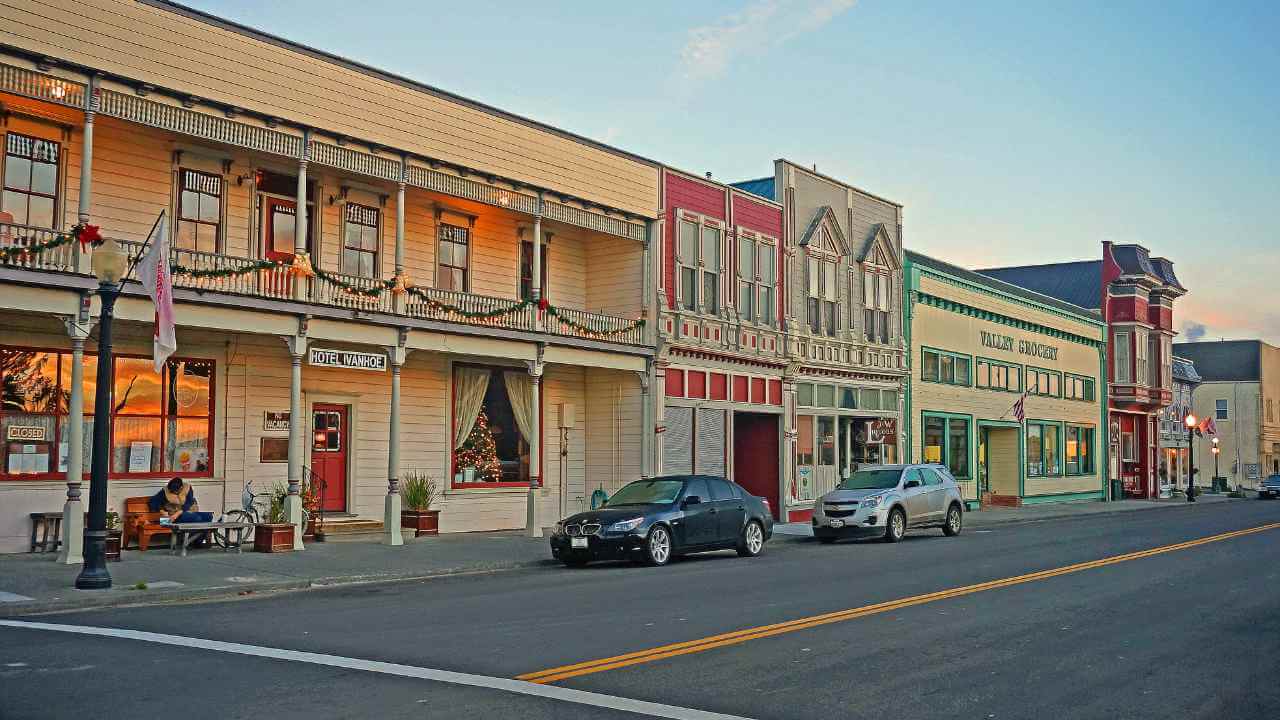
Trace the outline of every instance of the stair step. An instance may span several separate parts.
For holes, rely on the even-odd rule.
[[[383,523],[379,521],[363,519],[326,520],[323,527],[325,534],[332,535],[366,533],[374,533],[383,531]]]

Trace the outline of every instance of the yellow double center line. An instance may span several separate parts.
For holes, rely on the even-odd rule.
[[[625,654],[519,675],[516,679],[543,684],[688,654],[697,653],[815,627],[893,611],[913,606],[1036,581],[1190,548],[1280,528],[1280,522],[1201,538],[1179,543],[971,585],[828,613],[671,644]]]

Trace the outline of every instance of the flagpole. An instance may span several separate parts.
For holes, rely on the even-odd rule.
[[[121,285],[131,279],[137,282],[141,281],[131,277],[137,265],[145,255],[155,233],[156,229],[165,217],[167,210],[162,209],[142,244],[137,254],[131,258],[125,274],[121,282]]]

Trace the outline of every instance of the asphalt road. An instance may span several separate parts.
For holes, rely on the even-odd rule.
[[[0,718],[150,717],[176,710],[188,718],[461,718],[634,718],[646,715],[619,709],[630,700],[652,702],[646,714],[695,720],[696,710],[748,718],[1280,718],[1280,526],[1133,558],[1134,553],[1280,522],[1280,502],[1247,502],[1012,525],[945,539],[938,530],[913,533],[902,544],[775,542],[756,560],[719,552],[656,569],[625,565],[538,569],[419,582],[294,593],[260,599],[50,615],[31,621],[159,634],[141,639],[0,626]],[[514,677],[565,666],[546,685],[510,681]],[[192,646],[186,637],[242,644],[218,649]],[[1043,573],[1118,555],[1122,560]],[[763,626],[773,629],[691,642]],[[621,656],[602,667],[578,664]]]

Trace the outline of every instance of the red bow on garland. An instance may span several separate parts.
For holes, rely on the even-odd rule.
[[[543,312],[546,312],[549,306],[548,299],[544,297],[539,299],[538,304],[539,309]]]
[[[86,250],[89,245],[96,247],[103,242],[99,226],[88,224],[75,226],[74,233],[76,238],[79,242],[82,250]]]

